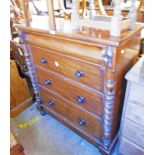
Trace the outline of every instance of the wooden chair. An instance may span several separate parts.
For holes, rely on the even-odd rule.
[[[74,24],[73,28],[76,29],[80,27],[88,27],[97,29],[106,30],[110,31],[110,35],[113,36],[120,36],[121,32],[127,29],[134,29],[135,27],[136,15],[136,11],[135,0],[131,0],[131,5],[129,13],[128,18],[122,18],[121,15],[121,10],[120,6],[121,4],[121,0],[113,0],[113,1],[115,5],[114,10],[114,14],[112,17],[108,16],[96,16],[95,11],[95,5],[94,0],[89,0],[89,19],[80,19],[78,13],[78,8],[77,6],[78,0],[73,0],[73,14],[72,21]],[[100,3],[99,3],[100,5],[102,4]]]

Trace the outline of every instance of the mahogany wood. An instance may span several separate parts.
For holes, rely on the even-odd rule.
[[[47,107],[52,111],[57,113],[64,117],[70,121],[78,127],[92,135],[93,135],[98,138],[100,138],[101,120],[101,118],[95,116],[84,110],[80,110],[82,109],[78,106],[76,106],[70,102],[63,98],[55,94],[48,91],[42,87],[40,87],[41,93],[42,98],[46,107]],[[80,124],[79,120],[80,118],[84,120],[85,122],[85,124]],[[53,101],[54,103],[54,105],[49,105],[48,103],[49,101]]]
[[[34,63],[45,68],[68,77],[71,78],[76,81],[84,84],[93,88],[101,91],[101,77],[100,79],[102,72],[101,74],[101,67],[95,64],[91,64],[88,62],[84,62],[79,59],[74,58],[64,55],[58,53],[53,51],[42,49],[44,48],[39,48],[35,46],[31,46],[31,50],[33,55],[34,61]],[[81,72],[84,73],[78,76],[77,73]],[[40,62],[45,59],[47,60],[47,62]],[[103,71],[105,69],[103,68],[102,68]]]
[[[61,54],[65,54],[65,55],[74,57],[75,59],[77,58],[81,58],[81,61],[85,60],[89,62],[100,64],[102,60],[102,57],[101,48],[91,44],[90,43],[86,44],[81,43],[73,42],[73,40],[69,40],[64,38],[65,39],[58,37],[54,37],[56,36],[50,37],[49,35],[43,34],[44,35],[37,34],[37,40],[36,38],[36,34],[32,33],[30,33],[28,42],[31,46],[32,45],[38,46],[43,48],[53,50],[51,51],[56,51]],[[50,45],[54,44],[57,46],[52,46]],[[87,52],[88,51],[90,52]]]
[[[77,30],[73,31],[71,29],[71,23],[67,20],[61,19],[61,24],[59,19],[56,19],[56,31],[54,35],[46,28],[42,29],[34,27],[17,26],[22,32],[25,37],[25,54],[29,53],[29,58],[33,65],[33,70],[36,74],[36,81],[33,76],[33,83],[37,82],[40,84],[40,97],[37,96],[38,102],[41,96],[42,101],[38,107],[43,107],[43,109],[54,117],[98,147],[104,154],[111,154],[111,149],[115,142],[120,120],[122,104],[124,80],[124,76],[126,73],[137,60],[140,42],[140,32],[143,27],[142,25],[136,25],[136,29],[132,30],[124,31],[120,37],[111,37],[109,33],[105,31],[97,31],[93,29],[86,29],[82,31]],[[77,80],[74,76],[77,69],[83,69],[86,76],[83,79]],[[76,103],[77,96],[81,96],[85,98],[85,103],[80,105]],[[77,123],[78,117],[82,117],[80,123],[83,124],[88,121],[88,127],[87,124],[82,126]],[[40,63],[40,58],[44,58],[48,59],[48,63]],[[54,61],[56,66],[59,65],[63,65],[61,69],[54,67]],[[49,103],[51,106],[47,105],[49,100],[55,101]]]
[[[93,113],[97,114],[98,115],[102,115],[102,106],[103,108],[102,99],[102,93],[92,90],[88,88],[87,87],[71,81],[71,80],[59,75],[52,72],[50,72],[40,68],[41,67],[35,67],[37,78],[38,76],[38,83],[43,86],[59,94],[65,98],[80,106],[85,108]],[[80,103],[78,101],[79,96],[84,98],[84,101]],[[45,84],[46,80],[50,80],[52,82],[49,84]]]

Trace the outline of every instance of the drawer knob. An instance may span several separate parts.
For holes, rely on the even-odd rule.
[[[44,84],[46,85],[50,85],[51,84],[51,80],[45,80]]]
[[[54,106],[55,104],[55,102],[53,101],[49,101],[48,104],[50,106]]]
[[[86,125],[86,121],[84,119],[80,118],[79,119],[78,121],[81,126],[82,126]]]
[[[80,95],[77,99],[77,102],[80,103],[84,103],[85,102],[85,98],[81,96]]]
[[[45,63],[49,61],[45,58],[41,58],[40,61],[41,63]]]
[[[84,75],[83,71],[76,71],[75,76],[78,78],[82,77]]]

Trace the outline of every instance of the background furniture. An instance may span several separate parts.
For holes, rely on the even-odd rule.
[[[24,151],[24,149],[17,141],[15,137],[11,131],[10,134],[10,155],[25,155],[23,151]]]
[[[11,95],[10,102],[10,112],[11,117],[15,117],[17,115],[33,103],[32,94],[30,88],[32,87],[28,86],[28,84],[27,79],[21,77],[19,72],[17,66],[16,62],[14,60],[10,60],[10,86],[11,84],[10,91],[10,97]]]
[[[121,124],[120,133],[120,143],[119,150],[120,154],[125,155],[143,155],[144,153],[144,76],[144,61],[142,57],[141,60],[127,73],[126,78],[128,82],[127,83],[126,95],[125,98],[123,112]]]
[[[10,15],[11,13],[10,26],[11,31],[10,50],[10,85],[11,83],[10,92],[10,97],[11,95],[10,102],[10,113],[11,117],[14,117],[24,110],[33,103],[33,96],[32,87],[30,82],[29,73],[24,55],[23,48],[20,43],[20,39],[18,35],[17,29],[13,26],[16,23],[20,23],[23,19],[21,18],[22,12],[20,8],[20,1],[18,0],[11,0],[10,6],[11,8]]]

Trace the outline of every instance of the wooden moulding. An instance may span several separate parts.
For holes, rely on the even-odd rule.
[[[102,30],[107,30],[111,31],[112,23],[111,21],[112,17],[113,16],[95,16],[93,20],[85,19],[79,19],[77,20],[77,24],[80,26],[89,27]],[[121,32],[128,29],[131,24],[131,19],[126,18],[122,18],[122,20],[120,22],[121,26],[120,24],[120,30]]]
[[[25,101],[16,107],[11,110],[10,112],[10,116],[13,118],[15,117],[24,110],[30,106],[33,102],[33,100],[31,96],[30,98]]]

